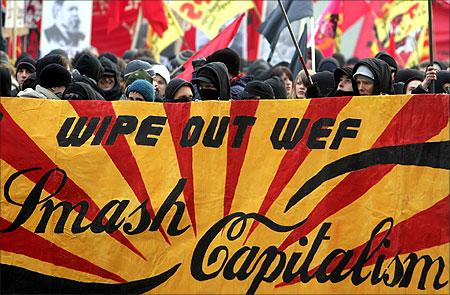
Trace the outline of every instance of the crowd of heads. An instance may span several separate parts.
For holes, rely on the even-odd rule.
[[[182,51],[174,57],[165,65],[155,62],[149,50],[128,50],[120,57],[110,52],[99,54],[94,50],[83,50],[70,59],[64,50],[54,50],[36,61],[26,54],[20,56],[13,65],[6,53],[0,52],[1,96],[40,98],[71,100],[104,100],[109,101],[122,100],[152,102],[183,102],[213,100],[286,99],[320,98],[329,97],[381,95],[430,93],[432,83],[434,83],[434,93],[450,93],[450,69],[447,62],[437,61],[432,64],[425,62],[413,68],[401,68],[393,57],[385,52],[381,52],[372,57],[361,59],[353,58],[347,59],[339,53],[324,59],[320,51],[316,49],[315,56],[316,71],[312,70],[311,51],[307,55],[306,69],[300,70],[298,66],[283,62],[273,65],[261,59],[247,64],[233,49],[226,48],[218,50],[205,58],[192,60],[193,70],[190,81],[177,77],[184,69],[183,65],[194,53],[188,50]]]

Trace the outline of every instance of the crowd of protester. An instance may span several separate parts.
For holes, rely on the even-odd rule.
[[[434,83],[434,93],[450,93],[450,69],[448,63],[436,60],[432,65],[425,62],[416,67],[401,69],[394,58],[387,53],[381,52],[372,57],[362,59],[352,58],[346,60],[342,54],[337,53],[328,58],[324,58],[318,49],[315,53],[316,72],[312,70],[311,59],[307,59],[308,71],[292,72],[292,65],[283,62],[273,66],[261,59],[247,64],[233,49],[225,48],[217,51],[205,58],[194,60],[192,64],[194,68],[191,81],[176,77],[184,71],[183,64],[193,55],[192,51],[182,51],[166,65],[156,63],[148,50],[128,50],[121,58],[107,51],[99,55],[88,49],[71,58],[62,50],[55,50],[37,60],[25,54],[21,56],[12,64],[7,54],[0,51],[1,96],[74,100],[124,100],[158,102],[183,102],[209,100],[284,99],[295,99],[349,96],[407,94],[430,93],[430,84]]]

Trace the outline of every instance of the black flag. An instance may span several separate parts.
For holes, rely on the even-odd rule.
[[[298,43],[300,49],[305,61],[306,64],[307,60],[307,36],[308,34],[307,29],[307,25],[305,22],[303,32],[300,39]],[[296,77],[299,72],[303,69],[303,67],[299,59],[299,56],[297,51],[295,51],[290,64],[290,68],[292,72],[294,78]]]
[[[271,48],[275,48],[277,42],[281,33],[286,27],[286,23],[283,18],[283,14],[279,8],[275,8],[261,25],[258,29],[258,32],[265,36],[265,37],[271,45]],[[303,18],[313,16],[313,5],[312,0],[285,0],[283,3],[290,22],[294,22]]]

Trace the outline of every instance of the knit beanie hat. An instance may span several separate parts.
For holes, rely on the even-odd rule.
[[[124,72],[124,77],[126,78],[132,73],[136,71],[141,69],[148,72],[150,76],[151,76],[155,75],[151,72],[152,65],[151,67],[151,64],[145,61],[139,60],[132,60],[134,61],[130,61],[127,65]]]
[[[170,81],[170,74],[167,68],[163,65],[157,64],[152,67],[152,71],[153,70],[155,74],[158,74],[166,81],[167,85]]]
[[[240,57],[238,53],[232,49],[230,48],[225,48],[216,51],[206,58],[207,63],[214,62],[221,62],[225,64],[227,68],[229,73],[233,76],[237,76],[239,74],[240,70]]]
[[[168,84],[166,88],[165,95],[165,100],[173,100],[177,91],[183,86],[187,86],[191,88],[192,92],[193,93],[194,93],[194,89],[193,85],[189,82],[181,78],[173,78]]]
[[[47,89],[52,87],[67,86],[71,83],[71,74],[62,66],[58,64],[50,64],[43,69],[39,78],[39,85]]]
[[[126,78],[126,84],[125,82],[126,87],[130,85],[132,83],[137,80],[145,80],[151,83],[153,83],[153,80],[149,73],[142,69],[141,69],[131,73]]]
[[[111,52],[105,52],[99,55],[99,59],[103,58],[101,57],[105,57],[107,58],[115,64],[119,63],[118,62],[117,56],[115,55]]]
[[[155,93],[154,86],[149,82],[145,80],[136,80],[127,87],[126,92],[126,96],[128,96],[130,92],[135,92],[139,93],[143,96],[146,101],[150,101],[151,102],[155,101]]]
[[[81,75],[84,75],[98,82],[103,75],[104,71],[104,69],[99,60],[94,56],[90,54],[85,53],[80,56],[76,63],[75,68],[79,71]]]
[[[62,56],[55,54],[49,54],[37,60],[36,65],[35,63],[37,79],[39,80],[40,75],[42,70],[47,66],[51,64],[58,64],[64,67],[65,66],[64,59]]]
[[[18,61],[16,67],[17,71],[19,71],[21,69],[27,69],[29,72],[34,73],[36,70],[36,64],[35,60],[31,58],[26,56],[19,60]]]
[[[195,53],[191,50],[184,50],[177,54],[176,59],[176,63],[177,61],[178,65],[182,65]]]
[[[257,97],[257,96],[263,99],[273,99],[274,97],[274,93],[271,86],[268,84],[264,82],[256,80],[252,81],[250,81],[245,87],[243,92],[241,96],[242,99],[251,99]]]

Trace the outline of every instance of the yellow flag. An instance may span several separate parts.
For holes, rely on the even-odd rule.
[[[183,32],[176,18],[169,7],[164,3],[164,6],[168,20],[168,29],[164,33],[162,37],[160,37],[154,32],[150,26],[148,31],[147,38],[147,44],[150,49],[155,57],[156,61],[160,62],[160,53],[171,44],[179,38],[183,36]]]
[[[168,4],[178,15],[204,32],[208,37],[210,39],[214,38],[219,32],[222,25],[227,21],[237,15],[254,7],[253,1],[212,1],[208,0],[202,1],[196,1],[193,0],[189,1],[170,1]]]
[[[428,22],[427,2],[419,1],[393,1],[385,4],[382,9],[382,17],[375,19],[375,27],[377,30],[377,36],[384,48],[392,48],[395,46],[396,55],[400,63],[406,67],[410,67],[419,63],[427,48],[427,39]],[[395,45],[390,43],[395,39]]]

